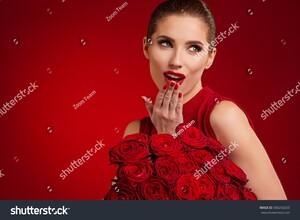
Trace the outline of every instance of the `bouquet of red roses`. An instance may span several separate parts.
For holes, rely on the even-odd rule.
[[[245,173],[239,167],[229,160],[228,155],[224,154],[225,149],[220,143],[213,139],[205,136],[202,132],[195,127],[191,126],[175,138],[169,134],[155,134],[150,137],[146,134],[138,133],[126,136],[122,141],[109,150],[110,163],[117,165],[117,179],[105,196],[104,200],[256,200],[257,198],[251,189],[245,187],[247,180]],[[213,166],[207,167],[208,163],[214,159],[218,161]],[[176,128],[180,129],[181,125]]]

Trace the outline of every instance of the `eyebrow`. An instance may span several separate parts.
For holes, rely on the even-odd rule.
[[[191,40],[193,41],[189,41],[185,43],[189,45],[194,44],[199,44],[203,46],[205,45],[201,42],[199,41]],[[164,35],[161,35],[156,38],[165,38],[174,43],[176,41],[174,39],[168,36]]]

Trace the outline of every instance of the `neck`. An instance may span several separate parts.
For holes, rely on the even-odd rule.
[[[200,80],[193,89],[188,92],[189,93],[184,94],[183,98],[183,102],[184,104],[194,97],[203,87],[202,88],[202,84]]]

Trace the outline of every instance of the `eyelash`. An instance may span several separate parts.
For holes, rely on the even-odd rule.
[[[202,51],[202,48],[200,46],[196,45],[191,45],[190,49],[191,48],[195,48],[195,50],[193,51],[190,52],[198,52]]]
[[[172,45],[173,46],[169,40],[161,40],[157,42],[160,44],[159,45],[163,46],[164,47],[171,47],[172,49]],[[203,49],[199,46],[197,45],[192,45],[189,47],[189,51],[192,52],[199,52]],[[195,50],[190,50],[190,48],[195,48]],[[165,45],[162,44],[167,44],[167,46]]]
[[[172,47],[172,45],[170,41],[166,40],[161,40],[157,42],[162,46],[165,47],[167,46],[162,45],[166,43],[167,44],[171,47]]]

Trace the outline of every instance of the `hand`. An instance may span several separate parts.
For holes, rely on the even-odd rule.
[[[168,85],[164,85],[163,89],[160,90],[156,98],[155,104],[153,106],[151,99],[144,96],[141,97],[145,102],[147,110],[153,124],[156,128],[158,134],[165,133],[174,134],[177,126],[181,123],[183,123],[183,116],[182,112],[183,106],[183,100],[182,93],[178,91],[179,86],[180,85],[172,81]]]

